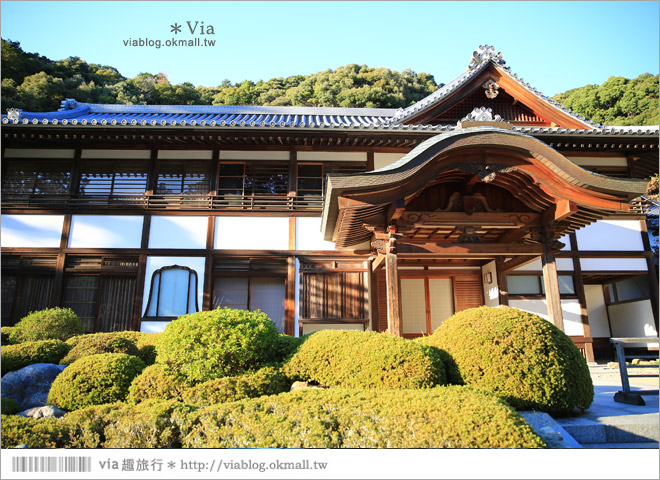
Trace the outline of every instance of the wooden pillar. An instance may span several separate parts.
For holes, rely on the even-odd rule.
[[[206,242],[205,247],[206,251],[205,260],[205,272],[203,282],[203,295],[202,310],[207,311],[212,310],[213,306],[212,290],[213,288],[213,257],[212,252],[214,248],[215,238],[215,223],[216,217],[212,215],[208,217]]]
[[[291,336],[295,336],[295,309],[296,265],[296,257],[292,255],[287,258],[287,276],[285,302],[285,316],[284,333]]]
[[[142,310],[144,294],[145,279],[146,273],[147,255],[143,253],[138,255],[138,267],[134,299],[133,310],[132,329],[136,331],[140,331],[141,326]]]
[[[375,155],[373,151],[368,151],[367,154],[366,171],[373,171],[375,168]]]
[[[385,255],[386,284],[387,298],[387,314],[388,332],[393,335],[398,336],[402,336],[402,331],[401,314],[397,259],[395,239],[390,237],[387,246],[387,251]]]
[[[60,306],[62,300],[62,296],[64,284],[63,278],[64,276],[65,260],[66,254],[64,253],[64,249],[68,248],[69,238],[71,230],[72,214],[66,214],[64,217],[63,227],[60,241],[60,245],[56,261],[56,267],[49,304],[51,307]]]
[[[509,306],[507,276],[503,266],[505,258],[499,255],[496,259],[496,271],[498,287],[499,305]]]
[[[591,336],[585,292],[580,260],[577,256],[573,255],[572,258],[574,274],[573,276],[575,291],[578,297],[580,308],[581,321],[583,328],[585,355],[587,362],[594,362],[595,360],[593,349],[593,340]],[[576,233],[570,233],[571,250],[576,251],[578,250]]]
[[[550,250],[549,245],[545,244],[543,248],[542,263],[543,267],[543,276],[545,288],[545,293],[548,311],[548,317],[551,322],[561,330],[564,331],[563,315],[561,305],[558,279],[555,255]]]

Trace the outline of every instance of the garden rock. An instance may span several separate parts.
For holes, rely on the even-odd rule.
[[[323,389],[323,387],[312,385],[308,382],[297,381],[293,383],[291,387],[291,391],[299,390],[312,389]]]
[[[67,366],[61,365],[42,363],[37,363],[15,371],[9,372],[2,377],[1,384],[2,396],[6,398],[10,398],[18,402],[21,411],[27,410],[36,407],[42,407],[47,405],[47,397],[53,381]]]
[[[33,408],[20,412],[18,415],[25,417],[40,418],[52,418],[50,417],[58,418],[64,416],[67,412],[54,406],[46,405],[47,406]]]

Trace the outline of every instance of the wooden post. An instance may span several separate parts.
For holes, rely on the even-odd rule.
[[[390,238],[386,247],[387,251],[385,255],[386,284],[387,296],[387,312],[388,332],[393,335],[398,336],[402,336],[402,331],[399,286],[396,247],[395,238]]]
[[[508,293],[507,276],[503,266],[505,258],[499,255],[496,259],[496,271],[498,288],[499,304],[501,305],[508,306],[509,304]]]
[[[296,257],[292,255],[287,258],[287,275],[285,301],[285,317],[284,332],[286,335],[293,336],[295,335],[295,296],[296,274]]]
[[[653,313],[655,327],[657,332],[659,328],[658,313],[659,306],[658,293],[658,278],[653,255],[650,245],[646,220],[644,219],[639,220],[640,226],[640,232],[645,252],[645,256],[647,264],[650,299]]]
[[[545,288],[545,293],[548,311],[548,317],[551,322],[561,330],[564,331],[563,315],[561,305],[558,279],[555,255],[550,250],[549,245],[545,244],[543,248],[542,263],[543,267],[543,276]]]
[[[580,312],[583,329],[585,355],[587,362],[594,362],[595,360],[593,348],[593,339],[591,336],[586,299],[583,277],[581,269],[580,259],[576,256],[572,256],[574,275],[573,274],[574,285],[580,306]],[[569,238],[571,243],[571,250],[576,251],[578,250],[576,233],[571,233]]]

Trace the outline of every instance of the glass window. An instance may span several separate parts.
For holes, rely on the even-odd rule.
[[[197,296],[197,274],[194,270],[184,267],[173,265],[155,271],[152,277],[149,299],[144,317],[174,317],[198,311]]]
[[[243,195],[244,171],[245,165],[242,163],[221,163],[219,172],[218,191],[218,195]]]
[[[208,194],[210,187],[209,168],[207,162],[179,161],[161,162],[159,165],[155,193],[160,194],[184,194],[199,195]]]
[[[80,195],[143,195],[147,188],[148,167],[147,162],[138,160],[126,161],[86,161],[82,163],[79,190]]]
[[[542,284],[538,275],[509,275],[507,278],[508,293],[512,295],[538,295],[542,294]]]
[[[67,194],[69,189],[71,173],[71,163],[67,161],[37,160],[7,160],[7,166],[2,178],[2,195],[11,197],[23,195],[58,195]]]
[[[623,280],[610,284],[611,300],[613,302],[620,302],[647,299],[649,298],[649,291],[648,282],[645,277],[637,277]]]
[[[572,275],[559,275],[558,278],[559,288],[560,294],[575,295],[575,289]]]
[[[297,192],[298,196],[308,196],[312,195],[319,196],[323,195],[323,165],[319,164],[298,164],[298,184]]]

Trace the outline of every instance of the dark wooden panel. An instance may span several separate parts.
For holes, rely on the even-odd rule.
[[[480,276],[464,276],[454,278],[454,287],[455,309],[456,312],[470,308],[478,307],[484,304],[482,283]]]

